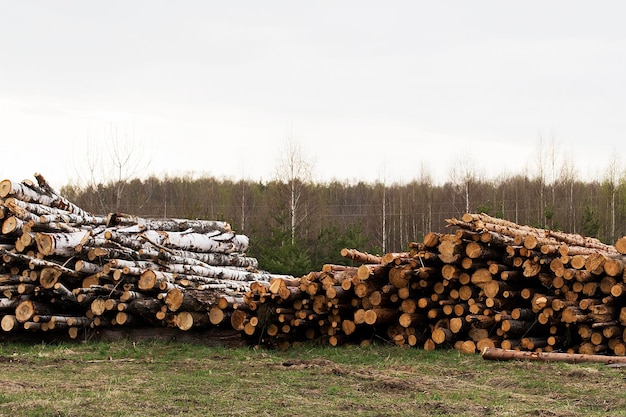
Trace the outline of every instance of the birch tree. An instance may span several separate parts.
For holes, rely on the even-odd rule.
[[[282,185],[286,195],[289,214],[289,225],[291,244],[295,244],[298,227],[306,220],[309,213],[302,209],[304,205],[304,196],[306,188],[312,181],[312,177],[313,163],[306,157],[301,145],[290,135],[287,141],[284,149],[281,153],[280,158],[276,167],[276,180]]]

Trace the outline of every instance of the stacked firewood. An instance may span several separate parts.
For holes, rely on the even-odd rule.
[[[249,311],[240,311],[232,316],[233,326],[242,330],[254,341],[282,347],[305,340],[317,340],[330,345],[349,343],[368,343],[376,337],[398,345],[418,346],[427,349],[454,347],[464,352],[474,352],[489,348],[497,348],[547,352],[560,351],[588,354],[626,355],[626,298],[625,257],[616,248],[626,247],[626,238],[611,246],[591,238],[519,225],[482,214],[465,214],[461,220],[449,219],[449,225],[458,227],[454,234],[428,233],[422,242],[409,243],[409,252],[389,253],[381,257],[346,249],[343,255],[362,264],[358,268],[326,264],[321,272],[312,272],[298,280],[276,279],[253,286],[245,298]]]
[[[29,181],[17,182],[6,180],[0,182],[0,221],[2,225],[0,237],[0,339],[31,332],[67,331],[72,338],[78,337],[82,330],[121,326],[146,326],[175,327],[182,330],[215,326],[225,323],[230,328],[229,316],[239,307],[246,307],[242,300],[253,282],[264,282],[279,276],[258,270],[257,259],[244,255],[249,243],[247,236],[234,233],[228,223],[220,221],[173,219],[148,219],[117,213],[100,216],[90,214],[58,194],[48,185],[43,177],[36,174],[37,183]]]

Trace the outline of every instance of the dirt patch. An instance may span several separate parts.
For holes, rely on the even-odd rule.
[[[0,356],[0,363],[21,363],[25,362],[23,360],[16,357],[4,356]]]
[[[590,376],[600,375],[599,371],[597,369],[591,368],[576,368],[578,369],[573,369],[566,372],[564,374],[566,377],[574,379],[578,378],[588,380]]]
[[[343,377],[348,377],[357,380],[361,383],[366,382],[371,386],[367,389],[384,390],[385,392],[396,391],[416,390],[421,387],[417,382],[408,378],[407,379],[388,375],[380,371],[369,369],[354,369],[350,367],[338,364],[332,361],[324,359],[305,359],[301,360],[298,359],[282,362],[279,367],[286,370],[317,369],[327,373]]]
[[[0,387],[2,387],[2,393],[13,393],[34,388],[37,388],[37,385],[32,383],[13,380],[0,380]]]
[[[334,362],[329,360],[323,359],[295,359],[282,362],[280,365],[283,369],[288,369],[295,370],[300,369],[323,368],[331,368],[339,366]]]

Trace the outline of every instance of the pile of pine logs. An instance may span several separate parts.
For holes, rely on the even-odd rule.
[[[326,264],[320,272],[312,272],[298,280],[275,279],[252,286],[244,298],[249,310],[233,312],[231,323],[254,341],[277,347],[286,347],[304,340],[316,340],[332,346],[348,343],[366,344],[377,338],[399,345],[417,346],[428,350],[454,347],[463,352],[482,351],[486,348],[543,352],[559,351],[584,354],[626,355],[626,288],[625,267],[626,237],[614,246],[606,245],[595,239],[520,225],[481,214],[465,214],[461,220],[449,219],[448,224],[457,228],[455,234],[428,233],[421,243],[410,243],[408,252],[375,256],[344,248],[343,255],[362,264],[356,268]]]
[[[266,282],[275,277],[290,278],[259,271],[257,259],[245,256],[249,241],[246,236],[234,233],[228,223],[220,221],[174,219],[146,219],[118,213],[98,216],[86,212],[52,190],[43,177],[36,174],[37,183],[29,181],[15,182],[4,180],[0,183],[0,325],[0,340],[17,339],[26,334],[62,331],[74,339],[95,329],[123,326],[171,327],[185,330],[224,325],[230,329],[230,314],[239,308],[248,308],[242,300],[254,282]]]

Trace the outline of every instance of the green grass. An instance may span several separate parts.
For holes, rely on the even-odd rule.
[[[462,355],[455,351],[427,351],[386,346],[329,348],[307,346],[281,351],[257,350],[249,348],[219,348],[180,343],[146,342],[137,344],[124,341],[112,343],[37,345],[0,344],[0,416],[153,416],[176,415],[229,416],[581,416],[626,416],[626,368],[611,369],[603,365],[530,362],[486,362],[478,355]]]

